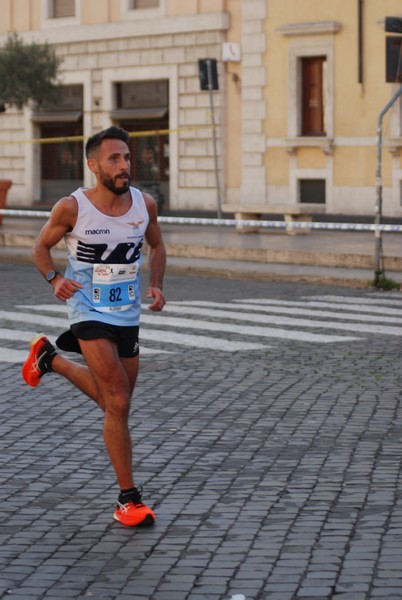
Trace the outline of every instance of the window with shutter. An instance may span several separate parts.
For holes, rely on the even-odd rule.
[[[75,0],[53,0],[52,11],[52,18],[58,18],[75,17]]]
[[[160,0],[131,0],[130,5],[130,10],[141,9],[158,8],[160,4]]]
[[[301,134],[304,136],[325,136],[324,119],[324,93],[323,89],[324,77],[324,65],[326,60],[326,56],[315,56],[301,59],[301,74],[302,78],[301,95],[301,100],[302,104],[301,109],[302,121]]]

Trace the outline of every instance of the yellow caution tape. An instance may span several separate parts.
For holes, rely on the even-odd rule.
[[[0,145],[34,143],[43,144],[80,141],[87,140],[89,136],[78,135],[80,136],[64,136],[48,138],[37,138],[26,140],[0,140]],[[166,135],[172,133],[177,133],[199,129],[213,128],[213,125],[208,124],[206,125],[201,125],[182,127],[175,129],[163,129],[134,132],[129,132],[129,138],[135,138],[151,136]]]

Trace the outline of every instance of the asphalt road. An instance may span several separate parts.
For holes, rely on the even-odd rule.
[[[111,520],[117,490],[102,441],[102,415],[93,404],[56,375],[46,375],[37,389],[26,388],[19,374],[31,336],[39,330],[55,337],[65,325],[65,307],[53,298],[50,288],[30,265],[0,264],[0,361],[2,369],[0,438],[2,467],[0,473],[0,597],[22,600],[105,598],[111,600],[333,600],[402,599],[401,384],[402,296],[397,293],[284,283],[266,283],[168,275],[166,280],[167,308],[160,316],[143,311],[141,371],[131,413],[136,478],[144,487],[144,499],[156,510],[157,524],[151,529],[128,529]]]

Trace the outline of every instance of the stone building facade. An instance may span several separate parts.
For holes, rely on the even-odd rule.
[[[380,113],[401,85],[401,73],[392,81],[386,81],[386,46],[385,17],[402,15],[399,0],[344,0],[295,2],[291,0],[269,0],[265,24],[266,46],[265,63],[267,78],[264,94],[267,110],[264,132],[266,137],[265,167],[268,203],[285,206],[312,202],[321,206],[326,213],[348,215],[374,215],[376,204],[377,167],[380,163],[383,194],[383,214],[392,217],[402,216],[401,157],[402,139],[401,100],[395,102],[383,119],[381,161],[377,160],[377,127]]]
[[[115,124],[142,135],[133,139],[133,149],[139,183],[149,185],[159,182],[168,207],[173,210],[216,210],[217,198],[210,92],[200,89],[199,59],[217,59],[219,90],[212,92],[212,108],[216,125],[217,155],[220,186],[227,185],[225,161],[231,161],[230,153],[224,149],[240,131],[240,123],[228,135],[227,124],[230,119],[227,109],[228,81],[237,94],[228,65],[234,63],[233,74],[238,68],[238,62],[221,60],[224,50],[239,25],[240,0],[136,0],[0,0],[0,13],[5,16],[0,23],[0,43],[5,42],[9,33],[15,31],[25,41],[48,42],[62,60],[60,71],[65,92],[61,106],[39,111],[32,106],[20,111],[10,107],[0,115],[0,176],[14,180],[8,201],[14,205],[49,204],[76,185],[91,185],[91,175],[83,168],[82,141],[63,142],[62,138],[87,137],[99,129]],[[145,172],[152,159],[157,163],[152,180]],[[154,136],[153,131],[165,132],[160,136]],[[238,154],[238,144],[232,144]]]

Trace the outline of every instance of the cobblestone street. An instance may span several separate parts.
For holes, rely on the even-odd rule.
[[[46,375],[37,389],[26,388],[20,376],[21,363],[12,361],[11,352],[26,354],[30,331],[60,329],[56,321],[64,315],[50,312],[45,305],[56,304],[46,284],[29,266],[0,265],[2,283],[0,340],[11,356],[2,360],[1,418],[1,468],[0,597],[18,600],[102,598],[124,600],[359,600],[402,599],[401,404],[402,299],[400,295],[295,284],[265,284],[170,276],[167,280],[167,298],[186,318],[186,303],[201,301],[217,304],[205,319],[205,331],[172,325],[169,311],[158,323],[160,343],[148,320],[144,326],[144,351],[131,416],[136,478],[144,487],[144,499],[156,510],[157,522],[153,528],[129,529],[111,521],[117,490],[102,438],[102,414],[93,403],[56,375]],[[305,303],[303,310],[333,310],[325,328],[319,312],[310,331],[306,323],[281,328],[273,309],[267,326],[264,299],[269,311],[281,302]],[[237,319],[217,317],[220,303],[256,299],[255,308]],[[168,342],[177,332],[194,336],[194,346]],[[355,319],[343,304],[358,299]],[[223,338],[234,345],[225,350],[213,349]],[[330,295],[344,298],[338,308],[331,308]],[[12,311],[29,314],[25,322],[18,322]],[[47,318],[48,325],[40,324],[36,311]],[[15,340],[7,331],[19,330]]]

